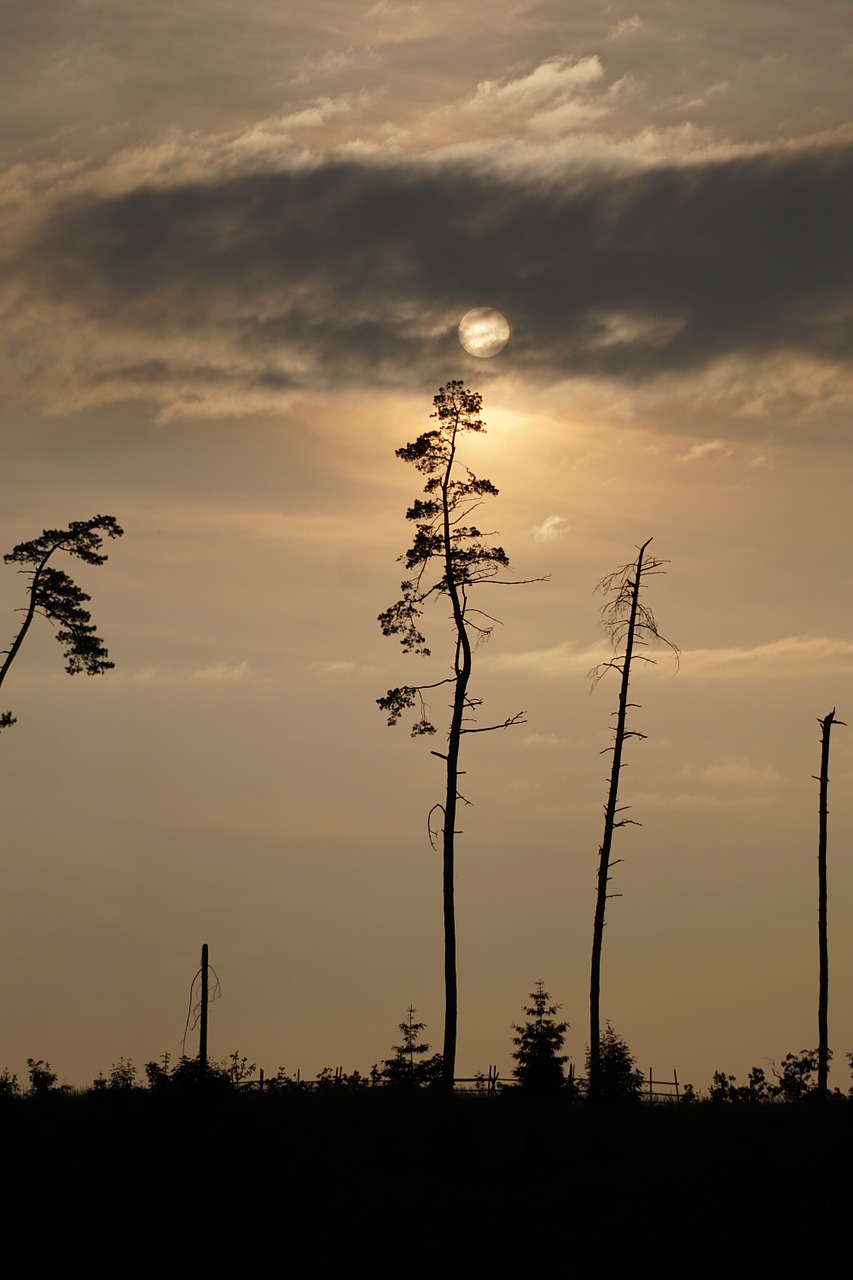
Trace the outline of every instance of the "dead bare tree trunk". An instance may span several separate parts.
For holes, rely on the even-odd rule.
[[[203,1077],[206,1075],[208,1063],[208,1014],[209,992],[208,944],[204,943],[202,947],[201,960],[201,997],[200,1020],[199,1055],[200,1070]]]
[[[818,1094],[825,1099],[828,1093],[829,1048],[828,1043],[828,950],[827,927],[827,831],[830,736],[833,724],[844,724],[835,718],[835,707],[831,712],[818,721],[821,725],[821,765],[819,777],[819,832],[818,865],[819,894],[818,898],[819,976],[818,1028],[819,1034],[818,1061]]]
[[[601,1094],[601,1039],[600,1014],[601,959],[608,885],[610,874],[612,842],[615,830],[623,825],[635,824],[633,819],[619,818],[618,794],[625,742],[631,737],[644,738],[644,734],[627,728],[627,710],[638,705],[629,702],[629,687],[632,665],[635,657],[648,663],[654,660],[636,653],[636,649],[657,642],[667,645],[678,656],[677,647],[660,635],[652,612],[640,599],[645,576],[661,572],[664,562],[646,554],[650,539],[640,546],[637,559],[601,580],[595,590],[612,597],[602,609],[602,619],[614,649],[614,658],[594,669],[591,674],[595,684],[608,668],[620,673],[620,688],[602,842],[600,847],[593,935],[590,988],[590,1018],[589,1097],[596,1100]]]

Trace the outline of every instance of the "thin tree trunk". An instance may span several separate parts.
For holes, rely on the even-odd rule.
[[[451,673],[434,683],[390,689],[378,702],[393,726],[403,711],[420,703],[420,718],[412,728],[413,736],[436,733],[423,697],[425,691],[453,685],[446,750],[431,752],[446,763],[444,802],[432,806],[428,820],[431,843],[436,844],[437,831],[431,824],[432,814],[442,811],[442,880],[444,943],[445,1015],[441,1084],[452,1089],[455,1074],[457,1045],[457,969],[455,899],[455,845],[457,814],[465,799],[459,792],[461,735],[486,732],[523,722],[522,712],[498,725],[474,728],[467,722],[480,702],[468,693],[472,669],[471,627],[481,639],[488,635],[495,620],[481,611],[476,622],[468,616],[468,589],[485,581],[506,582],[496,575],[510,564],[502,547],[483,545],[481,531],[465,524],[468,515],[479,506],[483,497],[499,492],[489,480],[476,478],[466,467],[467,479],[452,479],[456,447],[460,433],[484,430],[479,415],[482,399],[478,393],[465,391],[461,381],[451,381],[433,399],[438,426],[395,452],[429,478],[424,487],[425,500],[419,497],[406,514],[418,531],[404,558],[414,577],[402,583],[402,599],[378,616],[384,635],[398,635],[405,652],[430,655],[418,625],[424,603],[433,595],[450,601],[455,644]]]
[[[626,737],[629,681],[635,638],[644,553],[651,539],[640,548],[635,567],[624,656],[622,666],[616,729],[602,843],[600,849],[591,967],[590,996],[590,1045],[589,1096],[594,1099],[599,1096],[601,1083],[600,1019],[600,986],[603,933],[611,850],[618,806],[618,792],[623,750]]]
[[[209,992],[208,946],[205,942],[202,947],[201,960],[201,1000],[199,1054],[199,1062],[202,1076],[206,1075],[208,1062],[208,1014]]]
[[[818,865],[819,893],[818,899],[819,975],[818,1028],[819,1034],[818,1063],[818,1093],[826,1098],[828,1091],[829,1050],[828,1041],[828,952],[827,929],[827,864],[826,866],[829,766],[830,736],[833,723],[844,723],[835,721],[835,708],[819,721],[821,725],[821,766],[819,778],[819,832]]]
[[[451,529],[448,493],[455,453],[455,432],[442,486],[445,574],[457,638],[454,663],[455,684],[452,717],[448,737],[443,834],[443,904],[444,938],[445,1016],[441,1082],[444,1089],[453,1090],[457,1045],[458,998],[455,902],[455,841],[458,804],[459,758],[463,720],[472,665],[471,647],[465,623],[464,606],[456,580],[451,545]]]
[[[20,648],[32,622],[36,611],[36,592],[38,583],[50,557],[56,549],[55,545],[44,557],[33,573],[33,577],[29,589],[29,603],[24,620],[16,637],[6,655],[5,659],[0,667],[0,684],[1,686]]]

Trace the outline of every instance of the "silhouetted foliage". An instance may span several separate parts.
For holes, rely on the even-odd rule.
[[[302,1080],[298,1074],[294,1076],[287,1072],[284,1066],[279,1066],[276,1074],[264,1080],[264,1091],[270,1093],[278,1093],[287,1091],[306,1090],[311,1087],[309,1082]]]
[[[774,1071],[777,1083],[775,1087],[779,1098],[787,1102],[799,1102],[813,1095],[826,1093],[825,1087],[820,1080],[820,1070],[821,1052],[817,1050],[803,1050],[798,1054],[788,1053],[782,1062],[780,1072]],[[827,1071],[831,1060],[831,1051],[827,1050],[826,1059]]]
[[[530,996],[531,1004],[523,1009],[529,1020],[522,1024],[514,1024],[513,1028],[518,1034],[512,1038],[516,1048],[512,1055],[517,1064],[513,1069],[513,1074],[522,1088],[539,1091],[551,1091],[565,1086],[564,1066],[568,1056],[560,1053],[570,1024],[554,1020],[560,1005],[550,1003],[551,998],[540,979]]]
[[[708,1095],[710,1101],[717,1103],[759,1103],[778,1102],[797,1103],[823,1095],[819,1080],[820,1053],[818,1049],[786,1054],[778,1070],[773,1063],[771,1067],[773,1079],[769,1079],[764,1068],[756,1067],[751,1068],[746,1085],[737,1085],[736,1077],[720,1072],[714,1072],[713,1083]]]
[[[407,1011],[407,1019],[399,1025],[402,1043],[393,1047],[394,1057],[383,1061],[380,1079],[386,1085],[411,1088],[438,1084],[442,1077],[442,1055],[436,1054],[426,1057],[431,1046],[419,1039],[427,1024],[415,1020],[416,1011],[411,1005]]]
[[[465,389],[463,381],[450,381],[433,399],[436,426],[395,452],[399,458],[414,465],[427,478],[423,498],[417,498],[405,516],[416,525],[412,545],[402,557],[408,575],[401,584],[401,598],[378,616],[383,635],[398,637],[405,653],[430,655],[419,621],[426,604],[431,598],[449,603],[453,626],[451,673],[434,683],[393,688],[377,702],[394,726],[405,711],[417,708],[411,735],[433,735],[436,731],[424,694],[449,686],[451,702],[446,752],[434,751],[446,766],[445,800],[430,811],[441,815],[445,972],[445,1019],[443,1053],[443,1084],[452,1088],[456,1061],[457,1014],[456,930],[454,884],[455,843],[458,804],[465,799],[459,794],[459,755],[462,734],[495,731],[524,721],[521,712],[496,725],[478,726],[475,718],[482,701],[469,693],[473,648],[490,636],[495,620],[492,615],[471,605],[472,589],[488,584],[510,584],[498,574],[510,564],[504,548],[491,544],[470,518],[486,497],[499,493],[490,480],[479,479],[466,467],[460,467],[466,478],[458,478],[457,451],[461,435],[484,432],[481,394]]]
[[[351,1073],[344,1072],[342,1068],[324,1067],[316,1078],[316,1090],[321,1093],[330,1091],[347,1092],[356,1092],[371,1087],[373,1082],[370,1076],[365,1076],[356,1070]]]
[[[249,1061],[246,1055],[242,1055],[237,1051],[233,1051],[225,1061],[221,1064],[234,1088],[241,1088],[251,1080],[257,1069],[256,1064]]]
[[[600,1079],[603,1048],[600,1030],[600,980],[605,911],[610,877],[612,841],[617,828],[636,823],[631,819],[617,816],[627,808],[617,803],[624,745],[629,738],[645,738],[644,734],[627,728],[628,709],[637,705],[628,701],[632,663],[636,660],[651,662],[655,660],[636,651],[654,644],[664,644],[678,657],[678,648],[660,634],[653,612],[640,598],[647,577],[661,573],[665,562],[646,554],[650,538],[639,549],[637,558],[600,580],[595,590],[606,597],[601,613],[603,625],[611,644],[614,657],[590,671],[593,687],[609,668],[620,675],[620,687],[607,800],[604,809],[604,831],[599,853],[590,981],[590,1050],[588,1070],[589,1097],[595,1098],[603,1086]]]
[[[22,1090],[17,1075],[10,1074],[8,1068],[4,1068],[0,1076],[0,1099],[7,1098],[14,1098],[19,1099],[22,1095]]]
[[[137,1080],[137,1069],[131,1061],[121,1058],[119,1062],[113,1065],[108,1076],[99,1075],[93,1083],[93,1088],[97,1091],[105,1091],[129,1093],[141,1089],[141,1085]]]
[[[45,1060],[28,1058],[27,1062],[29,1081],[29,1086],[28,1096],[35,1098],[43,1097],[49,1094],[65,1094],[70,1092],[70,1086],[58,1084],[58,1075],[52,1071],[49,1063]]]
[[[713,1082],[708,1095],[710,1101],[716,1103],[760,1103],[772,1101],[775,1097],[774,1088],[768,1080],[764,1068],[753,1067],[750,1072],[747,1083],[741,1086],[737,1085],[736,1077],[720,1072],[714,1072]]]
[[[643,1092],[645,1081],[625,1040],[614,1031],[608,1021],[600,1038],[599,1085],[597,1092],[589,1095],[599,1101],[618,1104],[639,1102]],[[588,1088],[591,1055],[588,1049],[587,1058]]]
[[[364,1075],[357,1070],[350,1073],[345,1072],[342,1067],[323,1067],[315,1079],[303,1079],[299,1073],[292,1075],[281,1065],[275,1075],[264,1080],[264,1092],[273,1093],[313,1094],[348,1093],[360,1092],[382,1083],[382,1074],[378,1066],[374,1065],[369,1074]]]
[[[20,571],[29,577],[28,600],[23,621],[0,666],[0,686],[4,680],[37,613],[58,627],[56,638],[63,647],[68,674],[101,674],[114,666],[102,641],[97,635],[90,614],[84,605],[90,599],[64,571],[55,568],[48,563],[57,552],[62,552],[93,566],[104,564],[108,556],[101,552],[104,538],[122,537],[123,532],[114,517],[98,515],[87,521],[75,521],[63,530],[46,530],[37,538],[18,545],[4,557],[5,563],[27,566]],[[10,711],[0,714],[0,729],[16,722]]]
[[[190,1094],[227,1091],[235,1087],[227,1064],[219,1064],[209,1061],[205,1064],[196,1057],[181,1056],[173,1066],[169,1055],[165,1053],[159,1062],[153,1061],[146,1064],[145,1071],[149,1087],[153,1092]]]

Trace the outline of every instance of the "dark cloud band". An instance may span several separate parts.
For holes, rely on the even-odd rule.
[[[503,358],[516,372],[547,380],[590,374],[634,380],[704,368],[721,357],[791,351],[834,362],[849,360],[853,298],[849,225],[853,193],[853,147],[810,151],[788,151],[619,174],[565,171],[540,180],[475,172],[452,164],[331,162],[309,169],[164,189],[139,189],[120,198],[94,198],[55,210],[20,265],[28,290],[69,303],[96,324],[159,335],[161,361],[170,362],[170,340],[186,333],[214,336],[263,382],[430,384],[446,375],[456,321],[470,306],[491,305],[510,317],[514,339]]]

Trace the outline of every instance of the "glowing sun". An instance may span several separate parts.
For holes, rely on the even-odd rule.
[[[503,314],[491,308],[483,307],[470,310],[461,318],[458,329],[459,340],[464,349],[474,357],[487,358],[496,355],[506,346],[510,336],[510,326]]]

